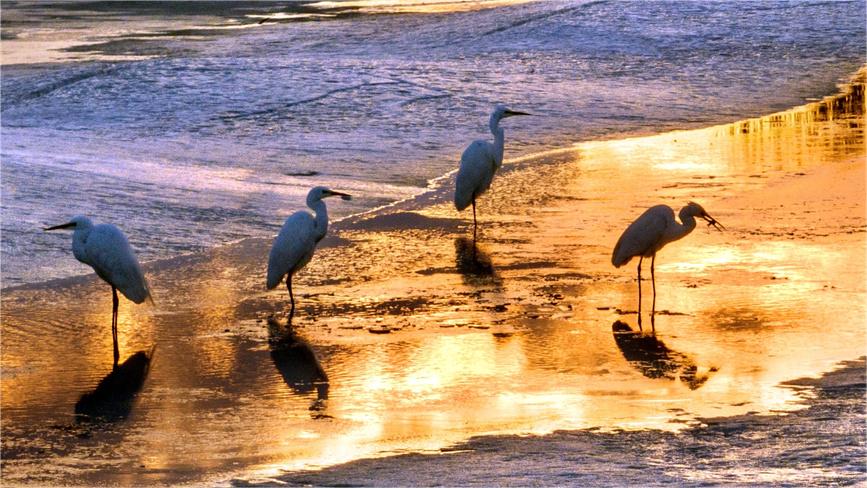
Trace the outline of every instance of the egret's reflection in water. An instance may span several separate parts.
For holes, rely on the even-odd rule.
[[[693,390],[700,388],[709,378],[711,373],[717,371],[717,367],[711,367],[707,373],[699,374],[699,369],[694,360],[684,354],[669,348],[653,334],[646,334],[634,330],[626,323],[618,320],[611,326],[615,343],[629,363],[645,376],[652,379],[662,378],[674,381],[679,380]]]
[[[408,202],[391,230],[376,222],[342,231],[336,223],[334,245],[323,247],[299,279],[316,313],[305,313],[296,330],[327,353],[329,422],[307,409],[317,399],[322,373],[293,336],[278,329],[269,334],[261,318],[286,305],[285,292],[263,293],[260,273],[271,239],[253,239],[150,269],[161,309],[122,308],[121,345],[129,351],[160,343],[159,367],[152,370],[128,419],[86,441],[44,425],[62,424],[80,394],[101,380],[109,342],[101,325],[109,304],[97,300],[104,290],[96,278],[3,291],[2,336],[3,481],[8,484],[65,485],[215,484],[236,474],[245,479],[397,452],[440,449],[476,435],[592,428],[684,430],[694,419],[796,409],[803,398],[780,382],[829,370],[837,361],[864,355],[864,115],[819,123],[806,108],[766,119],[714,128],[630,139],[584,143],[557,161],[516,163],[498,177],[483,248],[460,236],[447,193],[442,205]],[[671,310],[662,329],[679,337],[643,338],[624,326],[612,340],[611,324],[635,299],[635,281],[610,267],[610,249],[636,205],[686,202],[694,197],[722,210],[730,235],[695,231],[690,242],[674,245],[656,271],[667,276],[660,291]],[[789,469],[761,478],[786,483]],[[63,462],[77,471],[52,471]],[[538,184],[545,179],[559,182],[554,188]],[[514,331],[507,341],[495,334]],[[370,334],[372,326],[390,333]]]
[[[136,396],[142,388],[148,374],[153,356],[154,348],[149,351],[137,351],[102,379],[94,390],[81,396],[75,406],[76,420],[80,422],[99,421],[105,421],[110,422],[124,420],[129,416]]]
[[[500,284],[500,278],[497,273],[490,256],[484,249],[480,248],[476,242],[472,239],[464,237],[455,238],[455,265],[465,284],[473,285],[496,284]]]
[[[328,377],[310,344],[297,335],[291,326],[283,327],[275,318],[268,318],[268,325],[269,346],[271,358],[287,386],[295,393],[301,395],[307,395],[316,389],[316,397],[309,409],[314,412],[322,412],[325,408],[329,390],[329,382]],[[323,415],[313,415],[317,418]]]

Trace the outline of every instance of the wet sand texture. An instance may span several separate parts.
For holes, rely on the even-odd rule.
[[[480,241],[472,247],[470,214],[455,214],[447,177],[441,187],[378,213],[335,224],[311,263],[295,279],[298,307],[294,331],[310,346],[288,346],[267,327],[269,315],[285,316],[289,301],[285,290],[264,291],[264,265],[271,239],[250,239],[205,253],[146,265],[158,308],[121,306],[119,324],[121,355],[157,346],[158,356],[124,419],[95,428],[75,422],[75,403],[110,372],[111,345],[105,287],[93,275],[3,291],[3,484],[146,484],[269,479],[284,472],[409,451],[437,452],[454,444],[473,453],[427,458],[416,454],[380,464],[368,461],[318,475],[290,475],[287,480],[327,484],[348,479],[376,484],[403,483],[404,460],[421,460],[419,483],[436,473],[445,484],[498,483],[534,484],[536,467],[546,473],[541,484],[580,479],[599,481],[622,475],[644,481],[702,483],[707,469],[710,482],[774,483],[793,480],[807,484],[863,479],[863,429],[863,378],[840,390],[817,388],[807,410],[797,389],[779,383],[828,371],[841,361],[862,356],[865,337],[865,166],[863,73],[838,96],[781,113],[722,126],[629,139],[579,143],[572,148],[507,163],[479,205]],[[676,207],[695,199],[728,228],[725,234],[701,228],[657,256],[657,338],[624,340],[617,333],[636,328],[635,270],[610,266],[610,251],[621,231],[647,207],[661,202]],[[791,439],[832,441],[813,455]],[[458,445],[474,436],[554,433],[546,437],[483,437]]]
[[[655,431],[616,432],[580,431],[559,431],[544,437],[519,436],[475,438],[434,454],[407,454],[388,458],[364,460],[317,472],[294,473],[281,476],[274,481],[296,485],[332,486],[337,484],[394,486],[401,485],[428,486],[548,486],[577,485],[610,486],[634,485],[651,486],[701,486],[724,484],[759,486],[779,486],[781,482],[792,485],[849,485],[862,483],[867,475],[863,398],[865,393],[865,363],[862,357],[819,379],[807,379],[790,383],[813,387],[807,408],[785,416],[748,414],[744,416],[704,419],[702,425],[678,434]],[[236,480],[236,486],[252,486],[247,482]]]

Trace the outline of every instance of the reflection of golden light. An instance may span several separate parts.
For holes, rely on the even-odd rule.
[[[850,266],[851,245],[837,252],[835,239],[793,239],[786,228],[804,225],[798,213],[748,214],[741,208],[763,206],[760,194],[755,204],[732,200],[748,190],[765,190],[766,182],[746,175],[820,165],[838,158],[829,149],[838,139],[824,131],[809,136],[815,144],[801,144],[806,134],[781,122],[761,121],[744,130],[735,124],[619,141],[579,144],[575,158],[559,173],[544,165],[502,173],[485,204],[486,218],[497,222],[483,231],[502,282],[497,289],[451,303],[456,290],[473,292],[452,273],[415,274],[414,270],[454,268],[454,237],[431,232],[359,232],[359,242],[342,258],[317,263],[325,269],[363,256],[365,283],[357,283],[339,299],[374,307],[387,300],[416,294],[435,299],[424,312],[400,318],[374,312],[360,323],[392,324],[405,319],[419,328],[375,339],[351,333],[340,340],[352,346],[352,353],[330,358],[335,371],[328,414],[344,423],[328,443],[286,452],[283,460],[261,468],[267,473],[333,463],[408,449],[434,449],[476,434],[509,433],[544,433],[559,429],[598,427],[604,430],[652,428],[676,431],[701,418],[796,408],[797,394],[777,383],[830,366],[858,349],[848,335],[863,339],[863,304],[844,305],[836,294],[825,304],[815,304],[816,281],[841,282],[838,272]],[[614,344],[610,324],[618,318],[634,323],[634,315],[611,315],[611,308],[635,309],[634,262],[625,270],[613,270],[608,259],[619,232],[648,205],[665,202],[675,207],[691,199],[710,202],[705,207],[731,229],[723,234],[700,227],[684,240],[665,248],[657,262],[658,309],[674,313],[657,317],[659,336],[673,354],[680,354],[710,379],[695,391],[681,380],[647,377]],[[579,285],[557,305],[543,304],[534,292],[562,285],[507,266],[532,260],[554,262],[576,274]],[[490,322],[497,315],[485,310],[495,301],[509,304],[506,320],[517,325],[515,335],[501,342],[487,333],[467,332],[465,325]],[[543,200],[537,184],[543,171],[563,176],[563,191],[581,200]],[[840,308],[842,325],[829,335],[825,328],[827,308]],[[455,218],[450,204],[425,209],[426,215]],[[808,358],[798,354],[821,339],[829,344]],[[530,310],[549,315],[534,322],[522,318]],[[354,323],[357,317],[331,317],[335,325]],[[568,303],[574,313],[554,314]]]
[[[662,134],[607,141],[588,141],[575,145],[583,156],[585,168],[615,163],[622,168],[643,172],[651,169],[712,175],[765,168],[775,170],[799,168],[824,164],[847,154],[864,153],[864,121],[851,116],[863,112],[863,91],[859,92],[848,85],[840,95],[782,112],[739,122],[690,131],[676,131]],[[867,70],[862,69],[858,75],[863,79]]]
[[[311,418],[311,394],[292,392],[270,362],[265,342],[221,333],[244,297],[255,293],[238,286],[249,274],[222,257],[209,260],[200,287],[189,289],[184,311],[161,314],[124,302],[121,306],[122,349],[130,349],[154,328],[170,346],[159,352],[133,429],[123,444],[151,470],[169,472],[178,467],[223,470],[230,461],[256,465],[262,476],[406,450],[437,449],[474,435],[536,433],[591,427],[603,430],[654,428],[677,431],[702,418],[797,408],[795,391],[777,386],[782,381],[827,370],[841,359],[864,355],[864,191],[834,191],[835,201],[810,186],[817,171],[826,165],[846,176],[863,174],[863,121],[825,131],[840,118],[821,121],[823,109],[812,107],[810,114],[776,116],[702,130],[579,145],[574,160],[502,172],[484,203],[486,251],[492,256],[500,282],[477,294],[455,271],[454,237],[461,230],[355,231],[353,245],[323,250],[304,272],[307,280],[321,270],[342,270],[348,282],[317,286],[320,315],[302,313],[302,330],[316,347],[327,346],[323,364],[331,380],[324,420]],[[722,233],[700,227],[682,241],[666,247],[657,260],[658,311],[657,336],[670,353],[711,374],[701,388],[692,391],[682,380],[651,377],[622,352],[611,333],[614,319],[635,324],[635,315],[613,312],[636,309],[635,262],[618,270],[610,266],[610,251],[619,234],[648,204],[665,203],[675,206],[697,198],[730,229]],[[111,364],[110,299],[101,287],[80,310],[80,327],[99,340],[82,341],[82,361],[94,362],[85,374]],[[31,400],[26,387],[50,382],[64,356],[46,358],[47,371],[23,372],[20,380],[3,377],[3,406],[19,409]],[[43,320],[45,312],[17,305],[14,291],[4,294],[4,329]],[[33,340],[2,359],[4,368],[24,364],[27,357],[51,356],[52,352]],[[514,328],[513,336],[495,339],[489,331],[468,330],[467,324],[490,324],[497,319]],[[541,194],[540,175],[561,175],[563,199]],[[385,302],[419,296],[422,310],[388,311]],[[339,327],[381,325],[397,329],[384,336]],[[454,208],[448,203],[424,212],[454,219]],[[191,273],[185,268],[163,272],[186,284]],[[261,256],[240,256],[252,268],[259,269]],[[797,170],[811,173],[802,184],[790,174]],[[491,312],[494,303],[509,303],[506,312]],[[851,229],[841,230],[836,219],[849,218]],[[526,262],[547,263],[540,269],[522,269]],[[644,283],[646,311],[650,306],[649,283]]]
[[[743,261],[743,254],[736,249],[722,246],[704,246],[700,248],[691,245],[687,242],[670,244],[672,248],[681,245],[688,249],[680,249],[678,255],[670,254],[671,249],[667,248],[660,252],[660,257],[657,261],[656,269],[664,272],[668,271],[697,274],[706,271],[710,268],[733,264]]]
[[[190,298],[195,300],[204,305],[200,310],[204,312],[202,324],[189,324],[195,328],[204,326],[212,332],[200,335],[198,340],[194,342],[198,349],[196,357],[201,365],[201,369],[227,378],[235,367],[234,360],[236,353],[236,344],[231,336],[218,334],[230,326],[233,306],[239,299],[235,282],[231,280],[214,277],[189,290]]]
[[[100,365],[111,364],[113,353],[113,343],[111,329],[112,312],[111,295],[110,291],[104,294],[97,293],[87,300],[98,299],[101,303],[93,303],[83,304],[84,310],[77,319],[81,327],[86,327],[91,329],[97,340],[85,342],[85,347],[92,345],[97,346],[95,350],[87,349],[79,351],[82,357],[93,361],[93,366],[98,369]],[[144,304],[135,304],[119,294],[119,302],[117,321],[117,337],[121,363],[127,357],[138,350],[147,350],[152,342],[153,333],[151,319],[153,308],[148,302]]]
[[[364,390],[373,393],[377,393],[377,394],[393,390],[394,386],[390,380],[384,376],[367,376],[364,383]]]
[[[388,13],[439,13],[458,12],[505,6],[526,3],[532,0],[486,0],[482,1],[476,0],[451,1],[433,0],[357,0],[355,1],[321,1],[307,5],[316,8],[326,9],[341,8],[356,8],[363,12],[377,13],[381,12]]]
[[[661,162],[653,165],[654,168],[669,171],[687,171],[708,170],[707,165],[699,162],[675,161],[671,161],[667,162]]]
[[[309,430],[303,430],[299,432],[298,431],[297,437],[300,439],[317,439],[321,437],[321,435],[317,432],[316,432]]]

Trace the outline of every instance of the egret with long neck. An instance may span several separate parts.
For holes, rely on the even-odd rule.
[[[485,192],[490,186],[495,174],[502,164],[504,155],[504,130],[499,125],[500,121],[506,117],[531,114],[511,110],[502,105],[497,105],[490,117],[489,128],[494,137],[494,143],[483,140],[477,140],[471,143],[463,152],[459,169],[456,179],[454,202],[458,211],[462,211],[469,206],[473,206],[473,236],[475,241],[477,228],[476,211],[476,198]]]
[[[680,222],[675,221],[674,212],[668,205],[658,205],[650,208],[628,226],[619,239],[612,254],[612,264],[618,268],[626,264],[635,256],[639,256],[638,271],[638,293],[639,297],[638,312],[638,324],[641,329],[641,266],[644,257],[651,257],[651,272],[653,292],[653,302],[651,318],[652,328],[655,332],[655,308],[656,298],[654,265],[656,253],[667,244],[681,239],[693,231],[696,226],[696,217],[700,217],[719,230],[724,230],[723,226],[713,218],[698,204],[694,202],[690,202],[679,211]]]
[[[334,196],[339,196],[344,200],[351,200],[350,195],[319,186],[310,190],[306,199],[307,206],[314,212],[314,216],[303,210],[294,213],[286,219],[279,233],[275,239],[270,252],[267,273],[267,289],[274,289],[286,276],[286,283],[290,298],[291,307],[288,320],[290,324],[295,311],[295,304],[292,286],[292,275],[302,268],[312,259],[317,243],[325,237],[328,227],[328,217],[327,208],[323,199]]]
[[[120,229],[111,224],[94,225],[90,219],[84,216],[75,216],[70,222],[44,229],[46,231],[62,229],[74,229],[72,248],[74,257],[79,261],[92,267],[98,276],[111,285],[113,298],[112,327],[114,368],[118,366],[119,354],[117,330],[117,321],[119,301],[117,293],[118,289],[127,298],[138,305],[148,299],[152,300],[149,287],[136,257],[126,237]]]

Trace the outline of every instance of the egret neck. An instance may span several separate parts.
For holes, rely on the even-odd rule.
[[[308,202],[308,207],[314,211],[315,215],[315,221],[316,231],[315,237],[317,242],[321,241],[326,236],[328,225],[328,217],[326,203],[322,200],[318,198]]]
[[[74,257],[79,261],[86,264],[90,264],[90,262],[86,250],[86,241],[93,227],[92,222],[86,218],[77,218],[73,234],[73,240],[72,247]]]
[[[663,243],[669,243],[681,239],[693,231],[696,226],[696,221],[694,215],[692,214],[693,210],[690,206],[685,206],[680,210],[678,215],[682,224],[676,223],[667,229]]]
[[[494,158],[495,166],[498,170],[502,164],[504,153],[504,130],[498,126],[503,114],[496,110],[491,116],[489,126],[494,138]]]

